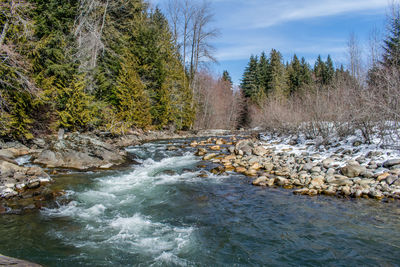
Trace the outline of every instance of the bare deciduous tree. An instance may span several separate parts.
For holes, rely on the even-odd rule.
[[[347,50],[348,56],[349,67],[350,73],[351,75],[359,80],[361,80],[362,76],[362,68],[361,49],[359,44],[359,40],[354,32],[352,32],[349,37],[349,39],[347,44],[348,52]]]
[[[105,26],[106,16],[109,9],[110,0],[80,0],[80,12],[76,19],[75,24],[74,36],[75,36],[77,44],[77,52],[76,57],[80,64],[81,71],[89,73],[96,67],[99,53],[104,50],[105,46],[102,41],[102,37],[104,26]],[[89,79],[91,78],[89,74]]]

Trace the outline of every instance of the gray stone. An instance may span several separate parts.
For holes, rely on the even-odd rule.
[[[392,160],[388,160],[383,163],[383,167],[388,168],[389,168],[396,165],[400,165],[400,159],[390,159]]]
[[[360,175],[361,174],[366,172],[366,167],[354,164],[349,164],[351,165],[346,165],[345,167],[341,168],[341,170],[342,174],[350,178],[356,177]]]
[[[308,163],[304,164],[302,169],[306,171],[311,171],[311,169],[316,165],[313,163]]]
[[[253,149],[253,154],[254,154],[258,156],[265,156],[263,155],[267,154],[267,150],[263,147],[262,146],[258,146]]]

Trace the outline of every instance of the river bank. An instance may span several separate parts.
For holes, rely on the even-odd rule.
[[[344,197],[386,199],[400,199],[400,157],[395,150],[387,150],[363,146],[356,141],[350,145],[334,144],[324,149],[317,145],[318,140],[309,140],[303,143],[289,139],[285,140],[272,139],[255,131],[236,131],[210,130],[206,131],[172,133],[168,132],[133,132],[129,135],[116,137],[105,133],[62,133],[35,139],[26,145],[16,142],[2,143],[0,151],[0,213],[19,213],[40,208],[65,193],[62,189],[51,189],[52,182],[58,175],[72,171],[83,172],[116,169],[135,163],[135,159],[127,152],[126,148],[135,145],[156,140],[183,139],[197,138],[187,146],[198,149],[195,155],[219,165],[211,171],[215,174],[224,174],[228,172],[235,172],[253,178],[252,185],[267,187],[282,187],[293,190],[295,194],[308,195],[312,196],[321,194]],[[176,150],[175,146],[169,146],[167,150]]]
[[[31,210],[39,209],[48,202],[62,195],[63,191],[55,191],[50,189],[54,176],[71,171],[83,172],[115,169],[129,164],[134,161],[126,151],[126,147],[156,140],[222,135],[233,134],[229,131],[215,130],[197,131],[173,133],[174,132],[153,131],[145,132],[137,131],[124,136],[113,136],[107,133],[65,133],[61,131],[57,134],[34,139],[25,144],[17,142],[0,142],[0,213],[20,213]]]
[[[361,149],[361,143],[354,142],[350,147],[343,144],[341,146],[335,145],[323,148],[316,144],[317,140],[310,140],[306,143],[299,146],[297,142],[272,141],[262,137],[261,139],[248,139],[231,142],[221,138],[215,138],[200,142],[192,142],[190,146],[199,147],[196,155],[203,156],[203,160],[209,160],[220,165],[212,171],[217,174],[223,174],[228,171],[233,171],[253,178],[252,185],[267,187],[283,187],[287,189],[293,189],[294,194],[308,195],[313,196],[322,194],[332,196],[361,198],[372,198],[380,200],[400,199],[400,159],[397,151],[380,149],[373,150]]]

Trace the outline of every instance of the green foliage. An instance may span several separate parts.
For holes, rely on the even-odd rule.
[[[397,6],[393,8],[388,27],[389,31],[384,41],[383,52],[383,65],[388,66],[386,67],[393,66],[400,67],[400,8]]]
[[[99,8],[101,12],[107,11],[104,15],[105,22],[101,31],[101,41],[105,47],[99,54],[90,75],[85,76],[79,68],[81,64],[76,56],[80,52],[77,38],[74,34],[81,11],[79,0],[50,0],[46,1],[34,0],[21,0],[17,9],[12,9],[8,2],[0,7],[0,24],[6,33],[4,41],[14,50],[6,51],[1,50],[0,75],[0,135],[5,135],[23,138],[31,138],[36,127],[54,130],[59,127],[75,130],[81,130],[97,128],[122,133],[132,127],[146,128],[151,127],[161,128],[172,125],[175,129],[189,129],[193,124],[195,111],[192,92],[166,19],[159,9],[149,12],[147,3],[142,0],[120,0],[110,1],[107,9]],[[103,18],[103,14],[93,14],[97,16]],[[22,19],[30,23],[21,23]]]
[[[270,55],[270,68],[268,80],[268,91],[272,93],[274,96],[279,98],[287,95],[288,87],[287,87],[285,67],[283,63],[282,62],[282,54],[274,49],[272,49]]]
[[[222,76],[222,80],[228,82],[232,85],[233,84],[232,79],[228,71],[226,70],[224,70]]]
[[[117,112],[117,117],[119,121],[123,121],[126,128],[129,128],[135,126],[141,128],[146,128],[151,124],[150,105],[149,99],[142,83],[138,75],[134,69],[134,65],[132,61],[127,61],[127,63],[122,66],[117,82],[116,91],[115,93],[117,102],[116,106]]]
[[[256,95],[257,87],[257,74],[258,62],[258,58],[252,55],[250,58],[249,62],[244,72],[241,84],[241,87],[245,96],[245,97],[250,98],[254,97]]]
[[[85,83],[82,76],[75,76],[71,84],[67,85],[58,86],[56,90],[55,101],[57,108],[58,119],[57,126],[68,129],[75,130],[82,129],[86,129],[92,124],[94,115],[92,110],[90,108],[91,102],[93,101],[93,97],[85,93]]]

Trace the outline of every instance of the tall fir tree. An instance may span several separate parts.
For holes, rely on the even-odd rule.
[[[287,83],[285,67],[283,63],[282,62],[282,56],[280,52],[274,49],[272,49],[270,53],[270,67],[268,83],[268,90],[273,96],[277,98],[281,98],[287,96],[288,92],[288,88]]]
[[[253,97],[256,93],[257,89],[257,76],[258,58],[252,55],[250,58],[249,62],[245,70],[242,78],[241,87],[243,91],[245,97],[249,98]]]
[[[387,67],[394,66],[400,69],[400,8],[397,6],[393,6],[391,15],[388,27],[389,29],[388,35],[385,37],[383,49],[383,65]]]
[[[135,64],[133,60],[127,59],[122,66],[118,76],[115,94],[117,102],[116,105],[118,119],[124,123],[123,129],[127,129],[132,127],[145,128],[151,125],[150,104],[149,98],[141,81],[139,76],[135,70]]]

